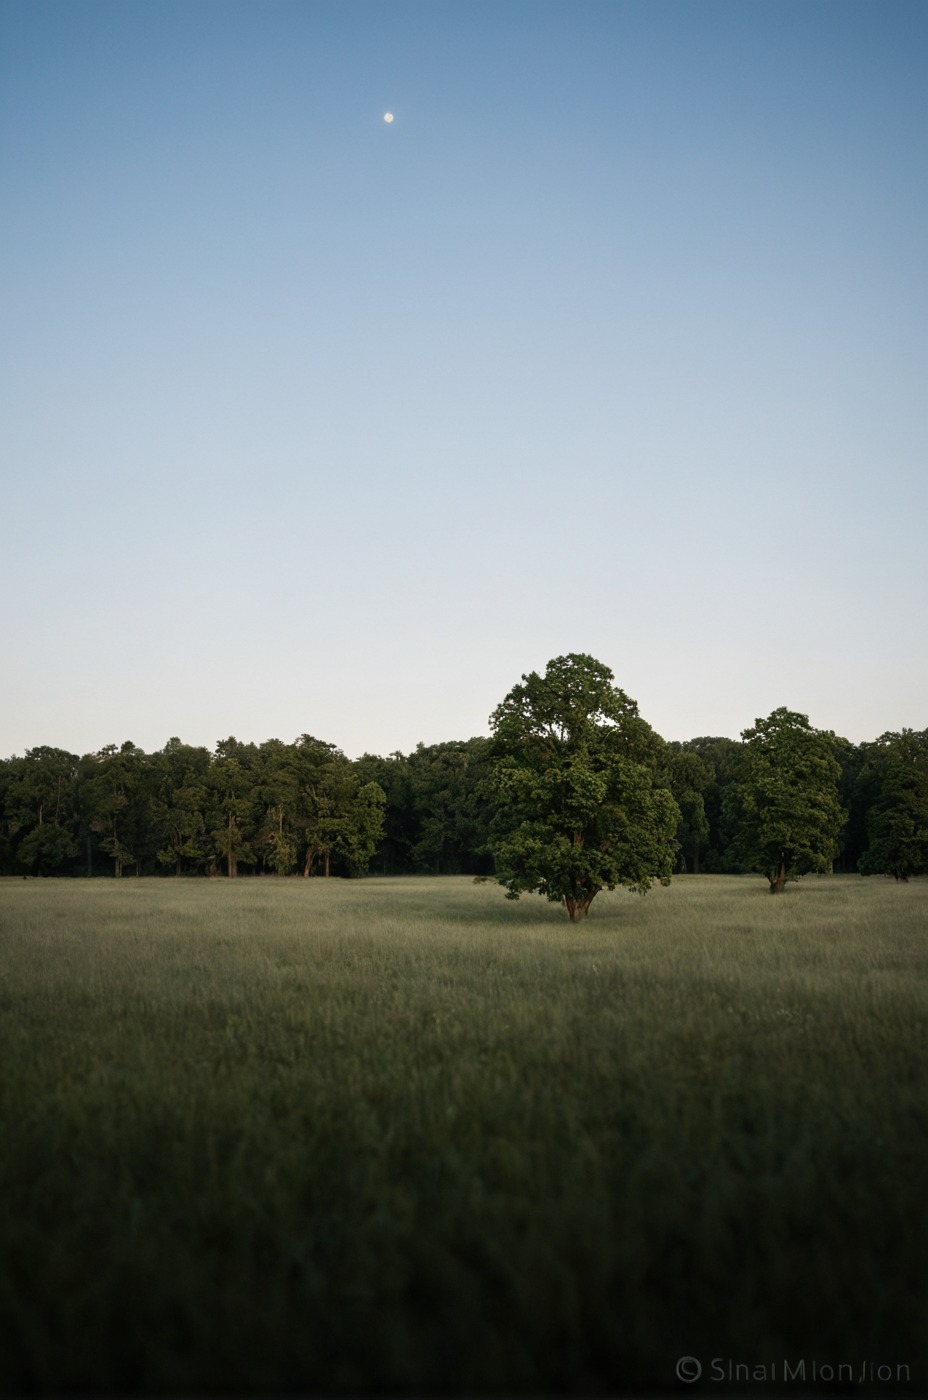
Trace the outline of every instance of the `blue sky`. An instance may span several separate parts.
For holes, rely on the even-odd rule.
[[[51,743],[83,753],[128,738],[151,750],[175,733],[191,743],[315,734],[354,755],[487,732],[487,716],[522,673],[570,650],[595,654],[667,739],[737,732],[783,704],[856,741],[928,723],[926,327],[928,6],[896,0],[673,0],[315,3],[311,0],[6,0],[0,14],[3,545],[0,577],[6,602],[0,753]]]

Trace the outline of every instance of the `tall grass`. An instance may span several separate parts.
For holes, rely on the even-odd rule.
[[[647,896],[601,895],[584,925],[535,897],[508,903],[498,888],[462,879],[0,882],[0,1353],[8,1392],[591,1392],[669,1387],[679,1355],[762,1364],[793,1358],[908,1365],[914,1386],[928,1382],[926,1184],[928,1180],[928,884],[814,877],[774,899],[760,880],[685,876]]]

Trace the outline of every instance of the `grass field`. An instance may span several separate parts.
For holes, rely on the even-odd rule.
[[[591,1393],[672,1388],[678,1356],[762,1366],[794,1364],[881,1366],[928,1387],[928,883],[810,877],[773,899],[760,878],[684,877],[646,897],[602,894],[581,926],[536,897],[507,903],[500,888],[463,879],[0,881],[0,1353],[7,1392],[295,1393]]]

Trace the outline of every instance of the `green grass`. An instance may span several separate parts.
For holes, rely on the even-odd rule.
[[[498,887],[462,879],[0,882],[0,1371],[7,1392],[611,1392],[671,1387],[679,1355],[762,1364],[784,1359],[905,1364],[919,1389],[928,1382],[928,1094],[928,883],[812,877],[774,899],[761,879],[684,877],[646,897],[601,895],[584,925],[535,897],[508,903]]]

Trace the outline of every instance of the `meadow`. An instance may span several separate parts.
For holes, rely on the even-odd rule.
[[[510,903],[497,886],[459,878],[182,880],[0,881],[0,1381],[7,1393],[614,1393],[672,1389],[679,1356],[752,1365],[883,1365],[908,1367],[913,1390],[928,1386],[928,1073],[928,882],[811,876],[772,899],[761,878],[683,877],[645,897],[603,893],[582,925],[535,896]]]

